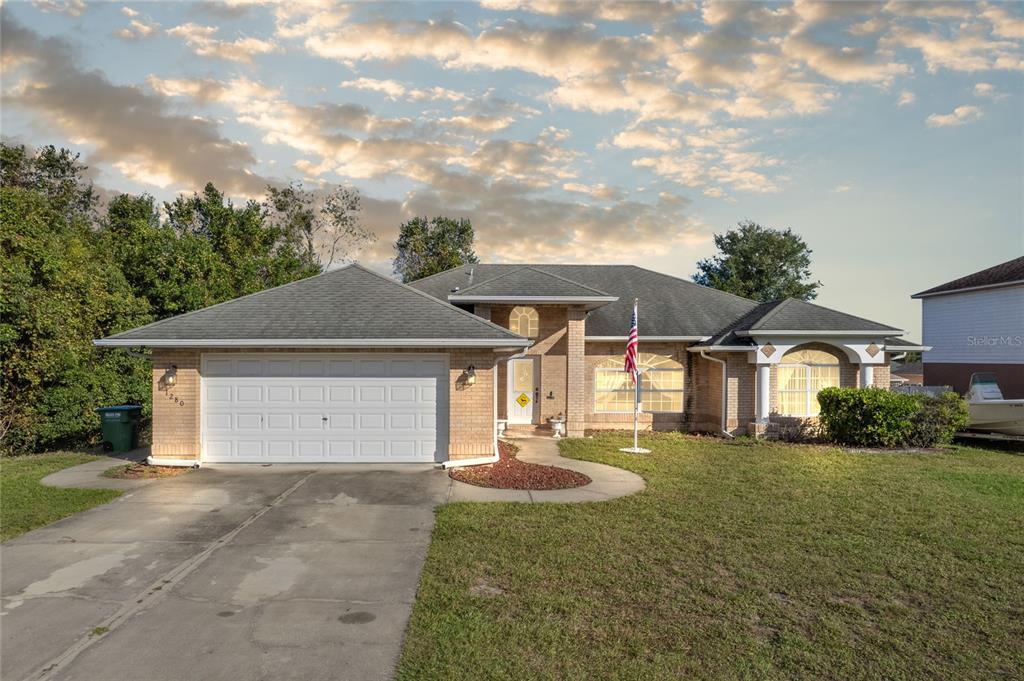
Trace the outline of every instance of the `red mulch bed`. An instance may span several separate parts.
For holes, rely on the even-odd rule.
[[[510,443],[499,441],[499,461],[491,464],[452,469],[450,475],[453,479],[476,486],[503,489],[536,490],[549,490],[574,488],[589,484],[592,480],[582,473],[558,467],[523,462],[515,458],[519,448]]]

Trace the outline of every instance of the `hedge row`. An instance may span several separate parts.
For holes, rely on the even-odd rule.
[[[930,447],[951,442],[956,432],[968,425],[968,413],[965,401],[956,393],[948,392],[936,397],[925,394],[903,394],[875,388],[825,388],[817,394],[821,408],[819,419],[824,436],[830,441],[840,445],[871,447]]]

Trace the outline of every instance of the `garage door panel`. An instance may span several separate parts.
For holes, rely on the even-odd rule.
[[[271,377],[289,377],[295,375],[294,361],[290,359],[270,359],[266,361],[266,376]]]
[[[237,413],[235,419],[235,427],[237,431],[262,431],[263,417],[262,413]]]
[[[386,413],[376,413],[362,412],[357,415],[358,428],[362,431],[371,430],[384,430],[386,423]]]
[[[390,413],[389,428],[392,430],[410,430],[414,431],[418,429],[422,420],[418,418],[418,415],[414,413]]]
[[[325,392],[325,386],[320,386],[302,385],[298,387],[298,403],[320,403],[324,402]]]
[[[297,430],[302,431],[319,430],[323,430],[323,417],[319,414],[301,413],[297,415]]]
[[[356,374],[356,361],[351,359],[343,360],[329,360],[327,366],[327,375],[331,377],[354,377]]]
[[[282,459],[290,459],[295,457],[295,442],[290,440],[267,440],[266,447],[267,458]]]
[[[288,431],[293,429],[295,422],[294,415],[290,413],[276,413],[272,412],[267,414],[266,419],[266,428],[270,431],[281,430]]]
[[[241,403],[245,403],[262,402],[263,398],[263,386],[259,385],[238,385],[235,390],[235,401]]]
[[[294,390],[292,386],[274,385],[268,385],[266,392],[266,401],[269,403],[291,403],[294,399]]]
[[[324,360],[320,359],[303,359],[298,361],[298,367],[297,375],[301,377],[320,377],[324,375]]]
[[[328,415],[328,428],[332,431],[344,430],[351,431],[355,430],[356,424],[355,425],[356,417],[354,413],[336,413]]]
[[[330,404],[355,404],[355,386],[330,386],[328,395]]]
[[[235,441],[235,450],[234,455],[236,459],[251,459],[262,458],[264,453],[263,448],[264,442],[261,440],[243,440]]]
[[[447,453],[447,361],[442,357],[370,355],[314,356],[248,353],[239,357],[205,356],[203,368],[204,461],[325,461],[381,462],[443,460]]]

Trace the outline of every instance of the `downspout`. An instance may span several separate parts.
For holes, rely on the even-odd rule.
[[[733,435],[727,431],[727,410],[728,406],[727,377],[727,363],[723,360],[712,357],[708,355],[706,350],[700,350],[700,356],[705,359],[720,364],[722,368],[722,389],[721,422],[720,433],[730,439],[735,439]]]

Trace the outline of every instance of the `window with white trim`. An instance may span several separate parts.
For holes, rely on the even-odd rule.
[[[532,307],[516,306],[510,311],[509,328],[512,332],[525,337],[532,338],[537,337],[539,333],[539,315],[536,309]]]
[[[649,413],[682,413],[684,402],[684,369],[681,363],[669,356],[640,352],[638,358],[638,365],[641,371],[640,382],[642,411]],[[595,413],[632,413],[634,409],[634,387],[631,377],[624,371],[622,358],[606,358],[595,370]]]
[[[778,414],[803,417],[818,416],[820,407],[817,397],[818,392],[827,387],[840,387],[840,362],[835,356],[820,350],[805,349],[790,351],[784,355],[777,369]]]

